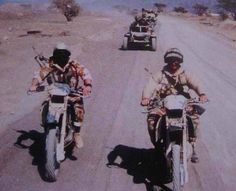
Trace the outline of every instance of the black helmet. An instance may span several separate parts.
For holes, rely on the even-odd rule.
[[[58,44],[55,48],[53,52],[52,61],[53,59],[54,64],[58,65],[63,69],[68,62],[70,58],[71,52],[69,51],[64,43],[59,43],[61,44]]]
[[[167,50],[164,56],[164,62],[168,64],[174,62],[172,61],[176,61],[176,60],[180,63],[184,62],[183,61],[183,55],[178,48],[171,48]]]

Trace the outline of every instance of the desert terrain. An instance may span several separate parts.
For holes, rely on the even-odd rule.
[[[236,65],[236,41],[235,22],[231,21],[218,22],[211,18],[203,18],[164,13],[159,15],[156,29],[157,35],[157,52],[149,51],[144,49],[121,51],[123,36],[127,31],[134,17],[130,13],[130,8],[112,8],[94,11],[85,9],[71,22],[67,22],[64,16],[57,10],[46,6],[34,7],[16,4],[0,5],[0,85],[1,89],[0,98],[0,187],[2,191],[24,191],[28,190],[39,191],[70,191],[74,190],[87,191],[95,190],[100,191],[151,191],[150,172],[144,172],[149,167],[148,162],[141,168],[133,168],[129,165],[123,168],[114,167],[108,168],[106,164],[108,155],[118,144],[128,156],[136,156],[126,159],[132,164],[141,155],[145,156],[152,152],[152,148],[146,127],[146,117],[140,104],[141,92],[150,75],[143,68],[147,68],[154,73],[163,67],[163,54],[169,47],[177,47],[184,53],[184,60],[183,67],[195,73],[201,81],[210,100],[206,106],[207,112],[201,117],[201,127],[197,150],[200,158],[200,163],[196,164],[189,163],[190,181],[185,187],[185,191],[231,191],[235,189],[236,161],[235,123]],[[53,49],[58,42],[64,42],[69,46],[72,52],[72,57],[88,67],[92,74],[94,82],[92,96],[85,100],[86,117],[82,132],[85,144],[84,148],[73,152],[78,159],[74,161],[67,159],[62,164],[58,181],[54,183],[45,182],[42,177],[42,158],[43,130],[40,126],[40,106],[45,97],[44,93],[35,94],[30,96],[26,94],[32,78],[33,74],[39,67],[34,60],[35,52],[32,47],[47,57],[51,56]],[[24,147],[18,148],[13,144],[21,137]],[[36,34],[29,34],[29,31],[41,31]]]

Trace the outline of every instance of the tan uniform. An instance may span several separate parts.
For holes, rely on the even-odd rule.
[[[177,81],[174,83],[179,83],[184,88],[185,92],[189,91],[191,89],[195,91],[198,96],[204,93],[200,88],[200,87],[199,83],[197,79],[193,77],[193,75],[188,73],[181,69],[178,70],[175,74],[171,74],[166,70],[166,66],[165,66],[162,71],[159,72],[154,75],[150,78],[148,82],[145,86],[143,92],[143,97],[148,98],[152,98],[150,97],[156,96],[157,93],[164,97],[177,92],[173,86],[175,84],[170,84],[170,83],[164,73],[165,73]]]
[[[148,98],[150,99],[155,97],[162,98],[166,97],[168,95],[175,94],[179,93],[185,96],[186,96],[190,95],[188,94],[189,90],[192,90],[199,96],[204,93],[202,89],[200,87],[198,80],[195,78],[190,74],[186,72],[182,69],[177,70],[175,74],[171,74],[166,70],[166,66],[164,66],[162,71],[157,73],[150,78],[148,82],[145,86],[143,92],[143,98]],[[155,113],[150,113],[147,118],[148,125],[148,129],[151,139],[151,140],[154,144],[155,140],[155,127],[157,122],[160,118],[160,111],[153,112]],[[190,115],[191,118],[194,126],[193,138],[196,138],[196,134],[197,128],[199,124],[199,115],[193,114],[195,115]],[[176,88],[177,86],[178,84],[178,88]]]

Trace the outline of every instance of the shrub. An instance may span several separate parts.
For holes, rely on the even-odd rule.
[[[187,13],[188,11],[183,7],[175,7],[173,10],[178,13]]]
[[[166,4],[160,3],[155,3],[154,5],[157,9],[158,12],[163,12],[164,10],[167,6]]]
[[[225,12],[223,11],[219,13],[220,15],[220,19],[224,21],[225,20],[229,18],[229,15]]]
[[[197,15],[202,16],[204,13],[205,15],[208,9],[208,7],[204,6],[206,5],[196,3],[193,7],[193,8],[195,11]]]
[[[78,16],[80,10],[80,6],[74,1],[76,0],[53,0],[52,2],[57,8],[61,10],[64,16],[66,17],[67,21],[72,21],[72,17],[74,17]]]
[[[236,1],[234,0],[217,0],[218,2],[218,7],[219,7],[228,12],[232,14],[234,20],[236,20]]]

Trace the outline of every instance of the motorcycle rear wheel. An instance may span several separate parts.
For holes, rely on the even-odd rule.
[[[47,181],[53,182],[57,180],[57,177],[60,166],[60,164],[56,159],[56,154],[57,148],[56,150],[57,142],[57,134],[58,128],[54,128],[56,129],[49,129],[46,136],[45,153],[46,157],[45,172],[45,177]]]

